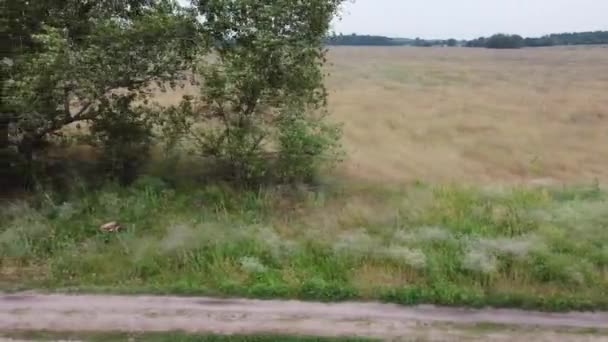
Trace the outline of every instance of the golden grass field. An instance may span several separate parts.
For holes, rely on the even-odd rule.
[[[608,47],[571,47],[507,50],[452,48],[372,47],[338,47],[330,49],[327,84],[330,91],[330,109],[333,119],[344,124],[344,145],[348,157],[341,171],[356,179],[385,183],[400,183],[418,180],[432,182],[518,183],[522,182],[571,183],[608,180]],[[158,99],[165,103],[182,96],[168,93]]]

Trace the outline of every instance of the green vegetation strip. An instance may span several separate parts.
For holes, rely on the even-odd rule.
[[[34,332],[20,333],[4,335],[6,337],[24,339],[36,341],[47,341],[66,340],[94,342],[130,341],[163,342],[280,342],[369,342],[376,341],[369,339],[347,338],[328,338],[306,337],[270,336],[217,336],[213,335],[209,336],[191,335],[180,333],[129,334],[109,333],[80,333],[76,334],[66,333]]]
[[[608,309],[608,196],[598,185],[569,188],[477,188],[458,186],[414,186],[400,190],[332,186],[314,190],[273,189],[246,191],[217,186],[198,187],[145,177],[129,188],[108,186],[100,190],[53,194],[4,205],[0,211],[0,270],[3,287],[66,289],[94,292],[238,296],[264,298],[295,298],[326,301],[355,300],[377,300],[405,304],[433,303],[442,305],[493,306],[559,311]],[[122,229],[116,233],[103,233],[98,227],[110,221],[117,221]]]

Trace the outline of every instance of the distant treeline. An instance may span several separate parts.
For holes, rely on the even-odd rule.
[[[357,46],[361,45],[374,46],[389,46],[404,45],[401,41],[391,38],[383,36],[361,35],[351,34],[353,35],[334,35],[329,37],[327,43],[330,45],[342,45]]]
[[[595,31],[593,32],[566,33],[546,35],[538,38],[524,38],[518,35],[497,34],[487,38],[483,37],[467,42],[465,46],[472,47],[501,48],[541,47],[550,46],[575,45],[587,45],[608,44],[608,31]]]
[[[466,41],[457,41],[456,39],[440,40],[426,40],[418,38],[414,39],[404,38],[392,38],[384,36],[366,35],[356,35],[358,34],[344,35],[332,35],[327,40],[328,45],[359,46],[443,46],[441,45],[450,46],[456,46],[460,44],[462,45],[466,43]]]
[[[327,40],[327,45],[369,46],[454,46],[479,47],[501,49],[510,49],[526,47],[560,46],[563,45],[587,45],[608,44],[608,31],[595,31],[593,32],[567,33],[545,35],[545,36],[534,38],[525,38],[519,35],[497,34],[490,37],[483,37],[468,41],[464,40],[449,39],[445,40],[427,40],[418,38],[414,39],[402,38],[392,38],[383,36],[363,35],[352,34],[350,35],[332,35]]]

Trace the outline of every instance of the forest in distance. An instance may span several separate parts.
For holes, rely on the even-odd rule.
[[[340,34],[333,34],[327,39],[326,44],[334,46],[416,46],[420,47],[443,46],[454,47],[458,46],[465,47],[499,48],[508,49],[512,48],[535,47],[562,46],[573,45],[595,45],[608,44],[608,31],[592,31],[588,32],[581,32],[552,34],[539,37],[525,37],[515,34],[505,34],[501,33],[493,35],[489,37],[482,37],[471,40],[443,39],[397,38],[375,35],[366,35],[352,34],[348,35]]]

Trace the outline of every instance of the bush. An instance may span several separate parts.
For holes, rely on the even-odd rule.
[[[144,108],[132,106],[133,97],[123,97],[114,102],[107,102],[102,112],[101,118],[93,123],[90,130],[94,145],[100,147],[102,154],[102,166],[110,178],[115,178],[123,184],[128,184],[135,180],[142,165],[147,159],[152,141],[152,122],[148,112]]]
[[[338,151],[338,144],[341,134],[339,127],[312,119],[300,118],[296,117],[294,118],[286,118],[279,124],[278,137],[278,154],[276,171],[278,179],[288,183],[309,182],[314,179],[318,170],[324,166],[330,166],[335,162],[339,160]]]
[[[93,126],[94,137],[88,137],[102,144],[110,154],[123,153],[134,156],[141,147],[131,148],[135,145],[147,145],[141,113],[129,107],[135,99],[146,103],[150,95],[149,86],[155,82],[175,86],[176,82],[184,79],[183,71],[189,68],[198,47],[195,16],[172,1],[143,1],[135,0],[109,3],[104,0],[95,2],[76,0],[32,3],[28,1],[11,1],[11,8],[2,24],[9,34],[6,53],[2,54],[0,89],[2,96],[0,107],[0,148],[9,143],[17,148],[28,166],[48,139],[63,134],[65,127],[82,123]],[[126,149],[118,148],[120,143],[127,143]]]
[[[524,38],[518,35],[513,35],[497,34],[492,36],[485,41],[485,47],[493,49],[518,49],[524,46]]]
[[[31,169],[45,142],[64,134],[67,127],[83,125],[84,140],[101,148],[105,172],[125,183],[132,181],[146,158],[152,141],[155,116],[142,106],[149,106],[152,85],[164,90],[191,79],[187,72],[196,66],[203,82],[200,97],[187,99],[177,108],[156,110],[156,114],[163,114],[160,132],[168,142],[175,143],[186,135],[194,142],[196,153],[215,160],[222,173],[244,184],[257,184],[270,178],[292,182],[310,179],[328,157],[337,140],[339,130],[320,121],[325,113],[326,92],[324,88],[322,66],[325,61],[324,41],[331,21],[344,0],[274,1],[260,6],[259,2],[216,0],[195,2],[195,7],[181,7],[176,0],[130,0],[119,2],[104,0],[94,2],[78,0],[32,3],[22,0],[14,0],[6,20],[0,24],[10,35],[2,40],[8,47],[7,54],[0,55],[0,89],[3,99],[0,105],[0,149],[5,149],[9,143],[22,155],[26,169]],[[0,165],[3,170],[12,166],[6,163]],[[197,17],[209,18],[202,22]]]
[[[253,3],[216,1],[214,6],[198,5],[201,12],[214,19],[205,22],[203,30],[207,36],[214,38],[213,58],[204,58],[198,68],[203,83],[200,96],[196,99],[185,99],[181,106],[169,110],[166,125],[175,126],[195,143],[195,153],[212,158],[222,166],[225,174],[240,183],[257,184],[275,175],[282,181],[298,181],[309,179],[336,143],[339,131],[325,124],[321,120],[325,113],[326,91],[323,84],[324,76],[321,68],[325,60],[324,42],[330,23],[342,0],[316,0],[303,2],[284,1],[269,3],[261,9]],[[235,17],[234,10],[241,14]]]

